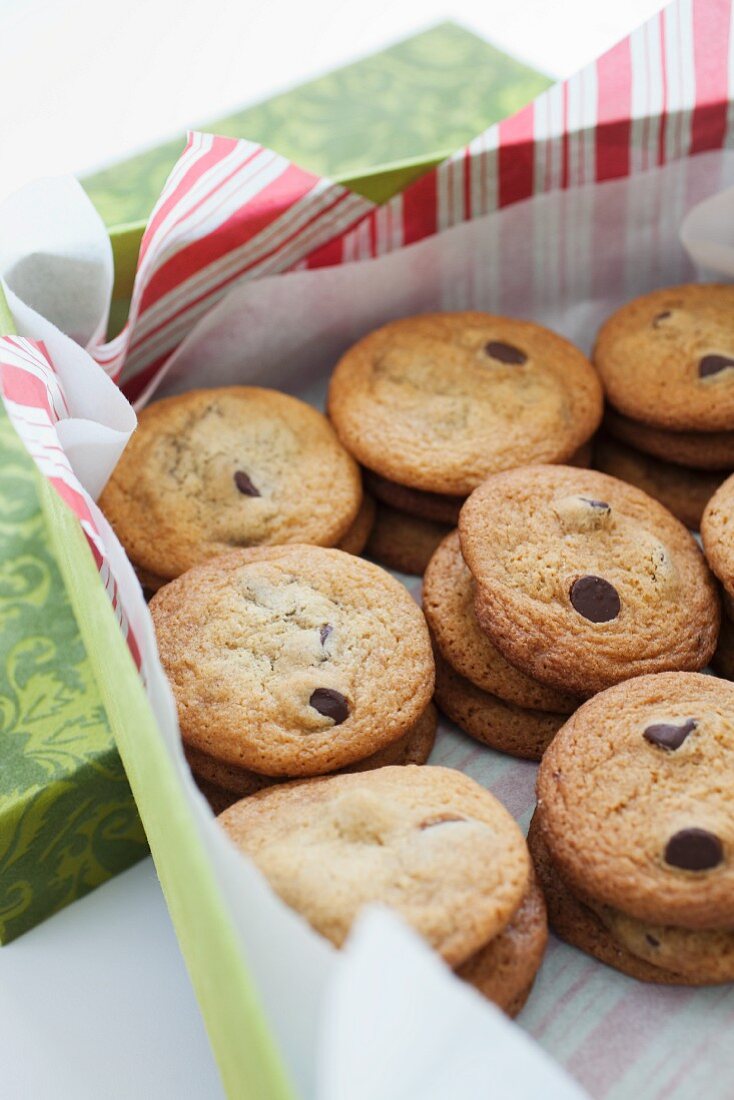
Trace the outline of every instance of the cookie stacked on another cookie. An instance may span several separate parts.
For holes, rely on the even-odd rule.
[[[582,450],[598,426],[602,412],[602,394],[597,375],[583,354],[563,338],[536,324],[474,312],[427,314],[391,322],[362,339],[340,359],[329,387],[328,413],[344,446],[365,468],[365,483],[378,502],[377,524],[368,550],[390,567],[420,572],[440,540],[456,525],[461,504],[487,475],[529,462],[585,461]]]
[[[501,751],[524,758],[539,759],[557,730],[581,701],[578,697],[538,682],[509,663],[479,624],[474,610],[475,584],[462,556],[458,531],[454,531],[444,539],[434,554],[426,570],[423,583],[423,607],[436,651],[436,701],[440,709],[463,730],[479,741]]]
[[[642,980],[674,984],[699,985],[734,981],[734,684],[696,673],[665,673],[640,677],[609,689],[583,705],[558,733],[540,765],[538,777],[538,804],[528,840],[548,904],[551,925],[562,938],[625,973]]]
[[[375,771],[324,778],[272,788],[235,805],[220,816],[219,822],[239,848],[254,860],[284,902],[303,915],[313,928],[337,946],[342,946],[359,911],[371,902],[389,906],[425,939],[458,974],[512,1016],[519,1012],[529,994],[546,945],[547,929],[543,897],[535,882],[525,841],[512,817],[494,797],[464,774],[443,767],[386,767]]]
[[[297,544],[235,551],[192,569],[159,590],[150,604],[161,660],[176,699],[182,737],[192,768],[217,806],[286,778],[320,775],[340,770],[425,761],[431,751],[436,725],[435,711],[430,705],[434,684],[434,663],[428,631],[422,613],[403,586],[377,566],[339,550]]]
[[[614,440],[600,446],[596,461],[600,469],[631,482],[656,497],[688,525],[697,529],[705,503],[734,466],[734,286],[703,284],[661,289],[631,301],[610,317],[599,332],[593,358],[602,379],[609,405],[605,419],[605,432]]]
[[[360,471],[323,415],[298,399],[276,391],[252,386],[193,391],[156,402],[141,411],[138,426],[100,498],[100,504],[146,587],[153,591],[193,566],[235,547],[300,543],[341,547],[354,554],[362,551],[375,516],[372,502],[363,498]]]
[[[599,472],[560,466],[532,466],[506,472],[490,478],[473,493],[462,509],[459,527],[462,553],[476,583],[475,611],[481,628],[508,661],[529,676],[554,688],[588,696],[620,681],[652,671],[700,669],[707,664],[716,647],[720,621],[720,604],[714,581],[692,536],[662,505],[634,487]]]

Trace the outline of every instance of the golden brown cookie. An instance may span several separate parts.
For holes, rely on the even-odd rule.
[[[460,676],[437,653],[436,658],[436,675],[435,702],[446,716],[474,739],[495,749],[523,759],[539,760],[564,720],[565,716],[537,710],[523,709],[481,690]]]
[[[701,536],[707,561],[729,595],[734,596],[734,505],[734,474],[722,484],[708,503],[704,512],[701,523]]]
[[[614,313],[603,325],[598,335],[593,357],[610,404],[625,416],[667,430],[708,432],[734,430],[734,284],[691,284],[661,289],[635,299]]]
[[[455,973],[511,1016],[516,1016],[525,1004],[543,957],[548,938],[546,909],[543,894],[533,875],[528,889],[518,909],[505,929],[458,968]]]
[[[425,569],[435,549],[450,529],[448,526],[402,513],[381,504],[377,506],[376,519],[364,552],[386,567],[408,574],[421,575]]]
[[[336,548],[355,555],[361,554],[366,544],[375,521],[376,510],[374,500],[365,493],[358,513],[352,525],[336,545]],[[147,571],[138,566],[134,566],[135,571],[148,599],[164,585],[169,581]]]
[[[537,782],[537,823],[554,864],[575,896],[591,906],[607,906],[641,922],[708,932],[734,928],[734,798],[729,778],[734,775],[734,685],[724,680],[696,673],[665,673],[632,679],[605,691],[583,705],[559,731],[541,761]]]
[[[550,927],[563,940],[611,967],[637,980],[668,985],[693,985],[699,983],[679,973],[656,966],[636,956],[615,940],[609,930],[594,912],[573,894],[553,864],[534,816],[528,835],[528,844],[538,879],[544,894]]]
[[[647,493],[662,504],[689,528],[698,530],[703,512],[708,502],[724,479],[724,474],[687,468],[657,459],[606,437],[597,439],[595,446],[595,467],[601,471],[637,487]]]
[[[233,547],[301,543],[332,546],[342,539],[356,519],[362,499],[360,472],[323,415],[312,407],[284,393],[255,387],[233,387],[192,391],[151,404],[141,412],[138,425],[99,501],[130,559],[146,573],[166,580]]]
[[[560,466],[536,466],[509,471],[489,479],[473,493],[461,511],[460,528],[462,554],[477,583],[475,608],[480,625],[508,660],[535,679],[585,696],[634,675],[669,669],[696,670],[706,665],[715,650],[720,618],[719,598],[712,578],[692,535],[667,510],[640,490],[599,472]]]
[[[319,775],[338,769],[374,753],[406,734],[425,710],[433,693],[434,662],[425,618],[404,586],[379,567],[335,549],[293,545],[236,551],[191,570],[160,590],[150,603],[161,660],[176,699],[183,740],[192,747],[227,763],[267,775]]]
[[[218,819],[238,849],[252,858],[281,899],[307,919],[314,929],[341,947],[360,909],[371,902],[389,906],[423,937],[451,966],[460,966],[508,926],[529,888],[531,870],[525,841],[512,817],[492,795],[462,773],[445,768],[408,766],[335,776],[271,788],[234,805]]]
[[[446,662],[462,677],[483,691],[519,707],[570,714],[581,702],[579,698],[547,686],[527,676],[508,662],[480,627],[474,611],[475,588],[473,578],[462,558],[458,531],[454,531],[444,538],[432,557],[424,575],[422,594],[422,605],[435,645]]]
[[[640,451],[667,462],[702,470],[734,470],[734,432],[677,432],[660,429],[626,418],[607,405],[604,418],[604,428],[608,435]]]
[[[577,348],[554,333],[533,323],[472,312],[421,315],[392,322],[362,339],[342,357],[330,382],[328,412],[344,445],[365,466],[386,479],[414,489],[455,496],[468,495],[488,474],[525,463],[567,461],[594,433],[602,414],[601,386],[589,362]]]
[[[435,740],[437,728],[437,711],[430,703],[414,726],[400,738],[377,752],[342,769],[346,772],[362,771],[392,765],[425,764],[430,756]],[[288,776],[272,777],[264,776],[252,771],[224,763],[207,754],[185,745],[185,756],[196,778],[221,790],[231,793],[237,798],[245,797],[266,787],[285,782]]]

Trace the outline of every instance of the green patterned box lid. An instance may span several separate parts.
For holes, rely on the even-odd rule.
[[[69,600],[70,578],[93,565],[78,558],[88,551],[76,541],[75,524],[43,481],[10,424],[0,402],[0,941],[5,943],[140,858],[148,848],[116,745],[124,750],[131,713],[133,688],[125,693],[124,713],[116,714],[115,678],[84,641],[78,612],[82,595]],[[353,65],[210,126],[215,131],[264,143],[316,172],[338,177],[377,202],[493,122],[525,104],[550,82],[455,25],[444,24]],[[108,225],[134,222],[126,228],[111,229],[118,287],[113,309],[118,324],[123,321],[142,225],[182,147],[182,137],[115,165],[83,182]],[[97,622],[107,597],[97,584],[84,588],[95,608],[87,634]],[[159,867],[172,914],[182,884]],[[11,331],[0,292],[0,332]],[[216,997],[207,1002],[210,1016],[218,1011]],[[116,626],[112,618],[105,626],[115,638]],[[148,715],[143,698],[138,701],[141,715]],[[134,767],[128,745],[126,763]],[[207,986],[198,993],[206,1002]]]
[[[494,122],[514,112],[546,89],[551,81],[456,24],[443,23],[372,56],[228,117],[198,127],[221,135],[245,138],[265,145],[315,173],[344,181],[353,189],[377,201],[387,198],[399,184],[404,187],[406,166],[416,176],[457,149]],[[114,165],[81,181],[108,226],[145,220],[183,146],[184,134],[169,142]]]

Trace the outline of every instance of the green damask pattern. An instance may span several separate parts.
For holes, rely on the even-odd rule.
[[[0,405],[0,942],[6,942],[139,859],[147,852],[144,834],[58,568],[50,550],[37,493],[37,472]]]
[[[350,179],[350,186],[362,192],[362,177],[370,168],[419,157],[427,165],[454,151],[492,123],[514,112],[548,87],[550,80],[511,58],[459,26],[447,22],[380,53],[224,119],[202,124],[201,129],[225,135],[247,138],[266,145],[320,175]],[[82,181],[108,226],[146,218],[182,148],[183,134],[168,143],[113,166]]]

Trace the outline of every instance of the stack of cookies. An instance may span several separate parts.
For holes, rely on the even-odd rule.
[[[514,755],[539,759],[561,724],[579,701],[613,684],[650,671],[700,669],[708,663],[716,647],[720,616],[719,600],[714,581],[692,536],[666,509],[638,489],[599,472],[563,466],[534,466],[515,469],[487,479],[468,499],[461,511],[459,529],[440,544],[425,573],[423,602],[437,654],[436,702],[454,722],[478,740]]]
[[[545,949],[547,929],[544,899],[536,884],[525,841],[513,819],[492,795],[460,772],[438,767],[406,768],[385,767],[368,773],[333,777],[272,788],[232,806],[218,819],[235,844],[258,865],[282,900],[305,917],[314,929],[340,948],[361,908],[373,902],[388,906],[424,938],[456,973],[511,1015],[517,1014],[528,996]]]
[[[146,589],[152,592],[190,568],[235,547],[304,543],[339,547],[356,555],[364,548],[374,517],[374,505],[363,496],[360,471],[324,416],[306,403],[276,391],[251,386],[192,391],[153,403],[141,412],[138,425],[99,501]]]
[[[436,660],[435,702],[448,718],[475,739],[496,749],[522,758],[538,760],[565,719],[581,702],[580,698],[565,691],[550,687],[527,675],[508,661],[479,624],[474,608],[476,584],[462,557],[458,531],[453,531],[441,543],[428,564],[423,581],[423,608],[433,641]]]
[[[581,707],[557,735],[540,765],[537,788],[538,803],[528,840],[548,906],[551,926],[562,938],[619,970],[641,980],[679,985],[703,985],[734,980],[734,820],[730,779],[734,771],[734,686],[715,677],[688,673],[667,673],[633,679],[601,693]]]
[[[377,519],[366,551],[384,564],[404,572],[421,573],[439,542],[456,524],[463,501],[489,474],[528,463],[589,462],[588,442],[602,419],[602,393],[598,378],[586,357],[563,338],[536,324],[474,312],[428,314],[392,322],[363,338],[342,357],[331,380],[327,410],[341,442],[363,467],[366,486],[378,501]]]
[[[431,703],[434,685],[434,664],[429,635],[422,613],[403,585],[377,566],[339,550],[302,545],[237,550],[193,568],[160,589],[150,603],[161,661],[173,689],[183,742],[192,769],[216,809],[274,783],[335,772],[426,762],[436,733],[436,715]]]
[[[636,485],[655,497],[688,526],[698,530],[706,503],[734,466],[734,285],[686,285],[654,291],[623,306],[601,327],[594,352],[594,362],[605,388],[608,407],[604,422],[604,438],[598,442],[595,455],[597,468]]]

